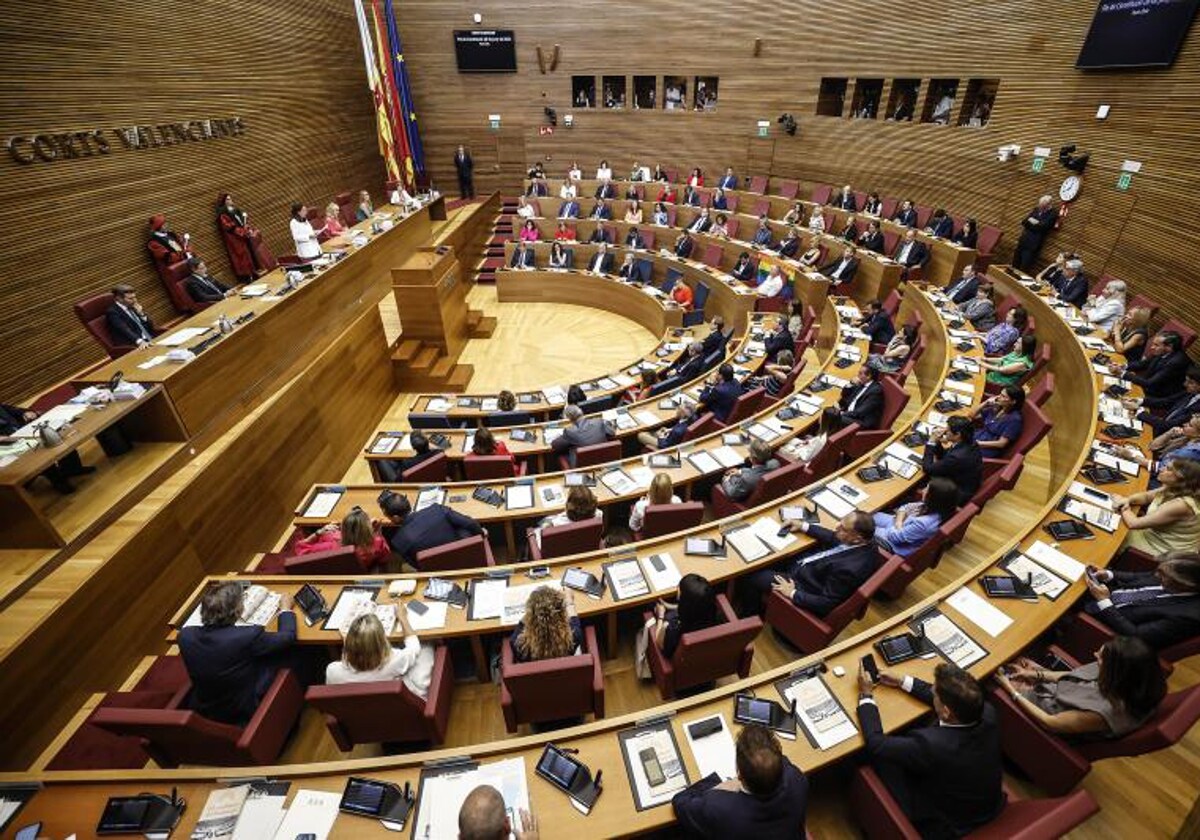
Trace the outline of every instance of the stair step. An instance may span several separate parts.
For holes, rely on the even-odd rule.
[[[423,345],[421,341],[417,339],[402,340],[397,348],[393,351],[392,360],[399,363],[409,363],[420,351]]]
[[[473,328],[472,333],[472,337],[477,338],[488,338],[493,335],[497,326],[497,319],[492,316],[483,316]]]
[[[410,363],[409,367],[415,372],[424,373],[433,367],[441,353],[440,349],[436,347],[424,347]]]
[[[469,328],[473,330],[480,322],[484,316],[481,310],[468,309],[466,321]]]
[[[474,372],[473,365],[467,364],[457,364],[447,381],[448,389],[457,392],[462,392],[458,389],[465,389],[469,384]]]
[[[436,379],[448,378],[456,366],[456,362],[449,357],[441,356],[430,370],[428,375]]]

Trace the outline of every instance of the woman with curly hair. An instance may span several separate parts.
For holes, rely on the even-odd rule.
[[[1127,497],[1112,495],[1113,509],[1119,513],[1124,523],[1129,529],[1124,546],[1138,549],[1157,556],[1173,550],[1194,550],[1200,542],[1200,463],[1186,458],[1176,458],[1160,467],[1158,477],[1162,486]],[[1138,508],[1145,508],[1140,515],[1134,511]]]
[[[544,586],[534,589],[527,600],[524,617],[510,637],[513,655],[517,662],[529,662],[557,658],[572,655],[582,644],[582,626],[576,613],[573,594]]]

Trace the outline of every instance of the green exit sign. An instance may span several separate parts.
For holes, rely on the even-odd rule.
[[[1128,172],[1121,172],[1117,180],[1116,186],[1119,191],[1127,191],[1131,185],[1132,173]]]
[[[1034,157],[1032,161],[1032,171],[1035,173],[1039,173],[1043,171],[1046,158],[1042,157]]]

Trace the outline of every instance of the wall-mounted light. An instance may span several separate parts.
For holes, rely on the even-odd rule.
[[[573,128],[573,115],[569,114],[565,114],[563,117],[563,123],[566,128]]]
[[[475,13],[473,16],[473,20],[475,24],[480,24],[482,21],[482,15],[479,13]]]

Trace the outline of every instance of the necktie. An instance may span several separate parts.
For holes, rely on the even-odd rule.
[[[1137,589],[1119,590],[1111,593],[1111,599],[1114,605],[1119,608],[1125,606],[1151,601],[1162,595],[1164,591],[1161,586],[1156,585]]]
[[[823,559],[847,550],[853,546],[838,545],[838,546],[820,551],[800,559],[799,564],[800,567],[806,566],[818,560]]]

